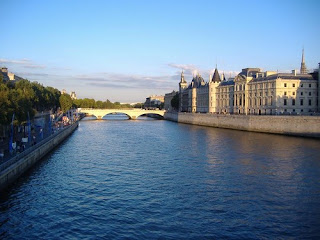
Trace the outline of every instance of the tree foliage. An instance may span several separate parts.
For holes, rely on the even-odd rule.
[[[64,112],[68,111],[72,106],[72,100],[69,94],[62,94],[59,99],[61,110]]]
[[[0,82],[0,124],[5,125],[10,124],[13,114],[15,114],[15,118],[20,124],[28,119],[28,112],[32,119],[36,112],[39,111],[54,110],[59,107],[59,101],[60,93],[57,89],[50,87],[45,87],[40,84],[36,82],[31,82],[27,80],[23,79],[16,82],[10,81],[6,83]]]
[[[172,98],[171,103],[171,105],[173,109],[178,110],[179,108],[179,94],[178,93]]]
[[[133,107],[129,104],[122,104],[119,102],[115,102],[113,103],[109,100],[103,101],[99,101],[101,100],[96,101],[93,99],[86,98],[82,99],[77,99],[73,100],[73,107],[80,108],[91,108],[108,109],[112,109],[127,108],[131,108]]]

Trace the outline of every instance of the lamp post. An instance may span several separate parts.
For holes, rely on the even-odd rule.
[[[13,141],[13,136],[14,132],[13,129],[14,131],[13,124],[15,114],[13,113],[11,125],[11,131],[9,143],[9,152],[12,153],[13,149],[13,145],[12,147]]]
[[[31,125],[29,111],[28,114],[28,145],[31,146]]]

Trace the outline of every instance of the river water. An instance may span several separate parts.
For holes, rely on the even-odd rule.
[[[213,239],[230,238],[235,239],[320,238],[320,140],[245,132],[188,125],[165,121],[140,119],[135,121],[115,121],[109,120],[81,121],[80,126],[66,141],[14,185],[8,192],[0,196],[0,239]]]

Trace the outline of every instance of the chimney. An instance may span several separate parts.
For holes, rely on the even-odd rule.
[[[297,73],[297,71],[296,70],[292,70],[292,75],[293,73],[295,77]]]

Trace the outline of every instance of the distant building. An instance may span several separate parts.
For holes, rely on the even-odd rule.
[[[151,96],[146,98],[146,100],[144,104],[144,108],[147,109],[161,108],[161,107],[164,102],[164,96],[161,96],[153,95]]]
[[[73,98],[73,100],[76,99],[77,99],[76,94],[75,92],[71,92],[70,95],[72,100]]]
[[[3,77],[3,81],[5,82],[9,81],[13,81],[17,79],[15,79],[15,74],[14,74],[10,72],[7,71],[9,70],[5,67],[3,67],[2,66],[1,71],[0,75],[1,73]]]
[[[61,94],[66,94],[66,90],[64,89],[62,89]]]
[[[173,97],[177,94],[179,93],[177,91],[173,91],[170,93],[165,94],[164,99],[164,110],[170,111],[173,110],[171,105],[171,101]]]
[[[303,51],[300,71],[299,75],[295,69],[290,73],[281,73],[270,71],[263,72],[258,68],[244,68],[234,79],[224,80],[222,81],[216,67],[213,77],[206,83],[199,73],[194,76],[190,84],[185,81],[183,72],[182,71],[179,86],[179,111],[184,112],[188,112],[240,114],[276,115],[281,114],[310,114],[316,112],[320,112],[320,76],[320,63],[318,69],[312,73],[308,73],[304,61],[304,51]]]

